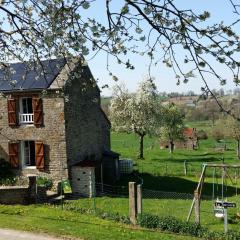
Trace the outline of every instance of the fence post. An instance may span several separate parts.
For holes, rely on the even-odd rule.
[[[142,185],[140,184],[138,185],[137,186],[137,214],[142,214]]]
[[[135,225],[136,225],[137,211],[137,199],[136,194],[137,196],[136,186],[136,182],[129,182],[129,212],[130,222]]]
[[[195,223],[200,224],[200,202],[199,193],[198,191],[194,191],[195,205],[194,204],[195,212]]]
[[[187,161],[185,159],[184,164],[184,175],[187,176]]]
[[[31,203],[36,203],[37,201],[37,180],[36,176],[29,176],[29,201]]]

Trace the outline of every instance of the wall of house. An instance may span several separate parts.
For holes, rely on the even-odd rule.
[[[100,92],[94,80],[88,67],[87,66],[83,67],[80,66],[75,69],[73,74],[66,83],[64,91],[66,96],[65,109],[66,134],[67,152],[68,160],[70,165],[86,159],[93,160],[100,160],[104,150],[110,150],[110,124],[102,111],[100,107]]]
[[[33,125],[24,125],[18,126],[14,128],[9,127],[8,122],[7,98],[0,96],[0,129],[1,127],[0,136],[0,157],[7,158],[8,154],[8,141],[23,140],[43,141],[44,145],[45,161],[45,168],[40,171],[36,169],[32,169],[26,168],[18,170],[20,174],[25,175],[33,174],[47,177],[52,179],[55,183],[61,180],[61,177],[66,178],[68,173],[64,170],[67,166],[66,157],[65,127],[64,112],[64,99],[52,93],[47,94],[49,95],[44,96],[43,101],[44,126],[37,128]]]

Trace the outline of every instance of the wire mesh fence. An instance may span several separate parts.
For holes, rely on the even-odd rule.
[[[90,198],[82,195],[76,194],[65,194],[63,200],[58,202],[58,207],[61,207],[62,209],[74,211],[79,212],[86,212],[94,214],[100,214],[104,215],[104,214],[108,215],[113,214],[121,216],[128,216],[128,186],[120,186],[108,185],[99,183],[95,183],[96,190],[96,194],[95,194]]]
[[[85,213],[101,215],[103,218],[108,216],[121,217],[124,219],[128,219],[129,215],[129,192],[128,185],[108,185],[100,183],[95,183],[95,193],[91,198],[78,194],[73,194],[70,192],[61,191],[57,193],[48,191],[42,186],[37,186],[36,191],[36,202],[41,203],[49,203],[60,209],[71,211],[78,213]],[[166,217],[173,217],[185,221],[188,215],[193,199],[193,194],[188,192],[162,191],[147,188],[149,186],[143,184],[142,189],[142,214],[151,214]],[[214,194],[202,194],[200,211],[201,217],[201,224],[209,227],[212,229],[216,228],[217,229],[222,226],[222,219],[216,218],[214,214],[214,203],[217,198],[222,199],[224,192],[224,200],[227,200],[236,203],[236,208],[231,208],[228,212],[230,224],[230,230],[236,228],[236,223],[240,215],[236,214],[240,212],[240,199],[238,195],[238,189],[231,186],[227,186],[221,187],[220,182],[221,178],[215,177],[215,183],[211,183],[213,188]],[[216,176],[221,177],[220,170],[219,172],[215,172]],[[194,221],[194,210],[190,221]],[[152,185],[152,187],[156,187],[156,185]],[[175,179],[175,184],[177,184]]]
[[[143,198],[142,200],[143,206],[142,208],[144,213],[156,215],[162,217],[173,217],[180,220],[186,221],[193,201],[193,194],[185,193],[172,192],[158,191],[146,189],[143,188],[142,194]],[[223,200],[220,194],[218,196],[216,193],[215,197],[208,195],[202,195],[200,202],[200,213],[201,225],[206,226],[213,230],[223,230],[223,218],[216,217],[214,204],[218,197],[221,200],[228,201],[236,203],[236,208],[228,208],[229,229],[236,230],[239,226],[240,199],[238,195],[234,194],[225,195]],[[195,211],[193,207],[193,211],[190,219],[191,223],[195,221]]]

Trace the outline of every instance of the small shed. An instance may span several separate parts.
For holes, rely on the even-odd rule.
[[[95,172],[96,162],[90,161],[83,161],[71,167],[71,176],[72,192],[73,194],[78,195],[85,197],[89,197],[90,198],[95,196]]]
[[[102,159],[103,177],[103,182],[108,184],[111,183],[111,184],[117,181],[120,177],[119,160],[119,156],[121,156],[117,153],[112,151],[105,151],[104,150]]]

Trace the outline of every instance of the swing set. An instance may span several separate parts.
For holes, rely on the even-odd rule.
[[[227,191],[227,178],[230,179],[231,183],[236,186],[235,194],[238,195],[237,180],[238,173],[240,166],[239,164],[224,164],[204,163],[202,166],[202,170],[198,183],[196,190],[194,192],[194,197],[189,212],[187,219],[187,223],[189,221],[193,211],[193,208],[195,208],[195,222],[200,224],[200,204],[203,185],[204,183],[205,175],[207,167],[209,168],[213,168],[213,176],[212,174],[213,180],[212,192],[213,208],[213,212],[215,217],[218,218],[223,218],[224,220],[224,227],[226,233],[227,231],[227,208],[234,207],[236,207],[236,203],[230,202],[227,201],[227,197],[224,196],[224,192],[228,192]],[[220,168],[221,170],[221,194],[220,199],[215,193],[215,191],[219,192],[218,186],[219,187],[217,175],[217,171],[216,170]],[[228,171],[230,168],[235,169],[234,180],[233,180]],[[225,187],[225,191],[224,190]]]

